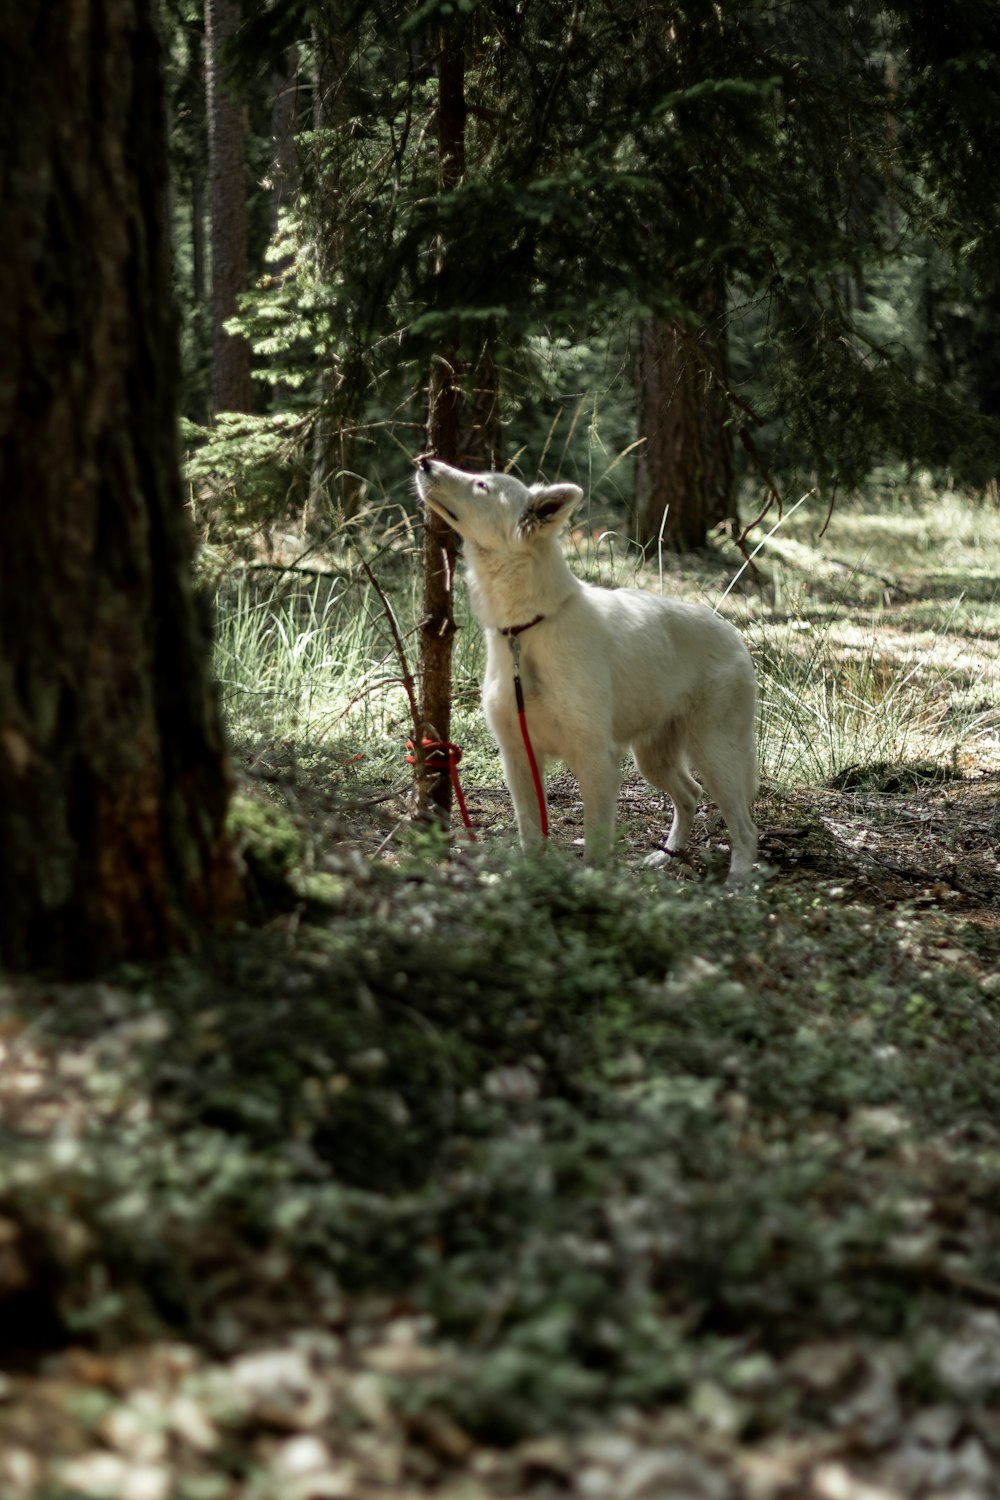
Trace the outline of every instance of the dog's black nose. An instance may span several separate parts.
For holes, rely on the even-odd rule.
[[[426,473],[430,471],[431,467],[431,461],[428,455],[421,455],[416,461],[419,468]]]

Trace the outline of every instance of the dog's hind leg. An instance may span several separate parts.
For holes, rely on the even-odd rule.
[[[731,847],[729,882],[737,882],[750,876],[757,857],[758,836],[751,809],[757,788],[756,752],[752,729],[743,735],[717,727],[710,730],[701,725],[692,743],[692,756],[709,794],[718,806],[730,835]]]
[[[652,786],[667,793],[673,805],[673,816],[666,843],[667,850],[674,854],[684,848],[689,838],[697,810],[701,787],[686,766],[686,752],[678,726],[670,725],[665,731],[635,743],[632,748],[638,770]]]

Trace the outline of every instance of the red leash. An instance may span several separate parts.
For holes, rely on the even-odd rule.
[[[548,838],[549,832],[547,809],[543,784],[534,753],[527,725],[523,690],[520,673],[520,635],[545,619],[542,614],[523,625],[499,629],[500,633],[507,638],[513,660],[514,683],[519,722],[537,798],[540,816],[542,838]]]

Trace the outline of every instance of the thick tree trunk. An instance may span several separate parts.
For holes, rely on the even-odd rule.
[[[646,321],[640,331],[636,378],[638,435],[646,440],[639,451],[636,479],[636,538],[644,548],[655,550],[660,543],[676,553],[703,547],[710,529],[735,514],[733,446],[726,420],[730,411],[726,395],[728,368],[725,326],[725,290],[720,278],[710,277],[687,299],[700,320],[698,326]]]
[[[0,578],[0,963],[78,973],[192,944],[198,932],[228,909],[238,893],[224,826],[229,782],[221,726],[210,673],[208,635],[191,588],[189,535],[176,452],[177,339],[169,276],[165,131],[152,0],[49,0],[44,7],[7,5],[0,16],[0,205],[7,281],[0,307],[0,480],[4,529]]]
[[[245,412],[251,410],[251,382],[248,344],[241,336],[228,333],[223,325],[238,312],[238,296],[247,286],[245,146],[247,129],[245,107],[232,88],[224,49],[236,34],[241,19],[241,0],[205,0],[206,58],[206,104],[207,108],[212,245],[213,359],[212,414],[222,411]]]

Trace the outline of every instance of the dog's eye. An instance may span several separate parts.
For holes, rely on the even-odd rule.
[[[477,492],[484,494],[489,493],[489,485],[487,481],[479,478],[475,483],[474,487]]]

